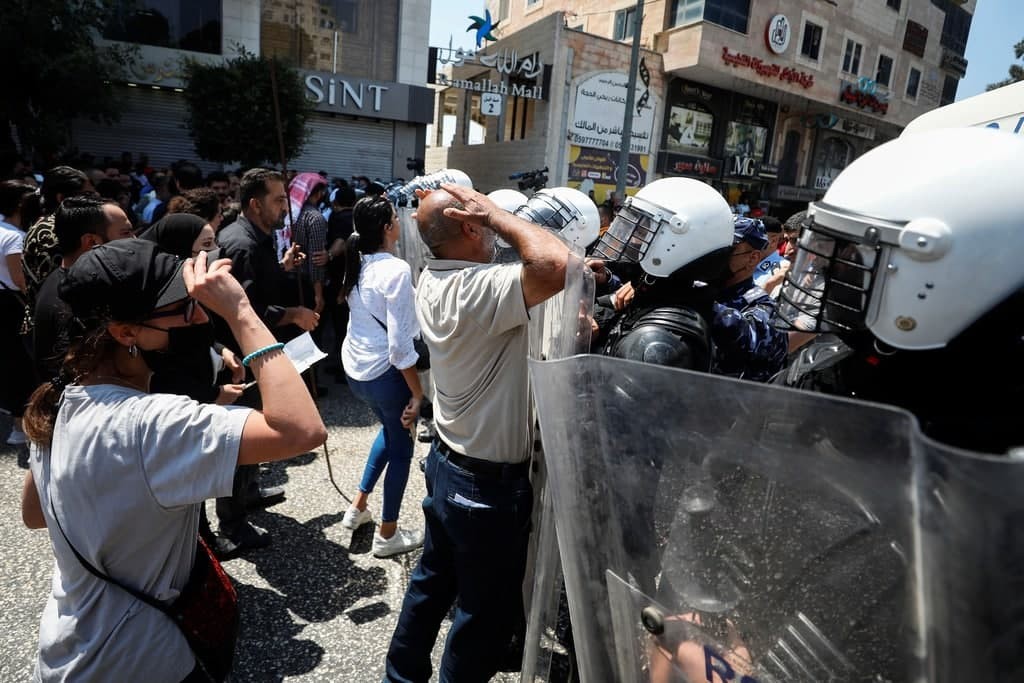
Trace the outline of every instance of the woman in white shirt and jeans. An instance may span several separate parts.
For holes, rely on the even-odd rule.
[[[38,189],[21,181],[5,181],[0,184],[0,276],[0,373],[4,378],[0,383],[0,408],[14,416],[14,425],[6,443],[15,445],[27,443],[21,423],[25,405],[35,385],[33,366],[20,331],[25,311],[23,298],[26,286],[21,260],[25,230],[33,224],[41,212]]]
[[[350,311],[347,334],[342,345],[341,358],[351,392],[370,406],[382,425],[371,448],[357,496],[341,522],[352,530],[373,520],[367,506],[368,498],[385,468],[381,526],[373,541],[373,556],[386,557],[409,551],[423,544],[423,533],[398,528],[397,521],[408,477],[413,451],[412,429],[418,417],[423,394],[415,366],[418,358],[413,342],[419,331],[409,264],[392,254],[399,237],[397,215],[388,200],[380,195],[359,199],[353,210],[354,233],[348,239],[343,289]]]

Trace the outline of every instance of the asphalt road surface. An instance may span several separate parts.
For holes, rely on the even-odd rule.
[[[354,533],[340,525],[347,503],[330,484],[323,451],[269,466],[264,473],[265,485],[284,484],[288,500],[253,516],[253,522],[274,534],[272,547],[224,563],[237,586],[242,613],[242,625],[233,681],[282,681],[369,682],[382,680],[385,654],[418,552],[379,561],[370,554],[373,529],[368,524]],[[0,561],[0,682],[30,681],[36,653],[39,617],[50,588],[52,557],[47,532],[26,530],[20,519],[20,496],[27,450],[4,445],[11,421],[0,415],[0,532],[4,541]],[[330,459],[338,485],[350,497],[355,491],[369,448],[378,427],[370,411],[341,384],[328,384],[330,395],[319,402],[329,433]],[[399,525],[422,529],[423,476],[417,464],[427,453],[426,445],[418,443]],[[445,622],[434,653],[436,669],[449,621]],[[370,505],[376,519],[380,519],[380,493],[371,496]],[[500,674],[495,681],[516,681],[518,675]]]

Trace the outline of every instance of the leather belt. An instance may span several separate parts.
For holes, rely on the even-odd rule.
[[[500,463],[467,456],[454,451],[449,445],[439,438],[435,438],[434,445],[437,451],[445,457],[453,464],[478,476],[493,479],[512,479],[528,477],[530,469],[530,459],[517,463]]]

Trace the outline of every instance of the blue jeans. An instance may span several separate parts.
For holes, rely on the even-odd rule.
[[[367,494],[371,493],[386,467],[382,505],[382,522],[397,522],[408,478],[413,450],[413,441],[409,430],[401,425],[401,416],[411,397],[411,393],[400,371],[392,367],[379,377],[368,381],[358,381],[348,376],[348,387],[356,397],[368,404],[382,425],[371,448],[359,490]]]
[[[440,683],[469,683],[490,681],[510,646],[513,636],[523,625],[522,591],[534,495],[527,475],[503,480],[478,476],[453,464],[433,446],[425,467],[427,494],[423,502],[426,524],[423,554],[411,578],[386,660],[386,678],[393,683],[425,683],[431,676],[431,652],[443,620],[453,602],[457,605],[438,675]]]

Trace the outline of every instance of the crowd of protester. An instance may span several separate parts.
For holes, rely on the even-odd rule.
[[[420,283],[419,319],[409,265],[393,254],[400,234],[397,215],[380,184],[359,176],[351,184],[316,173],[281,174],[269,169],[204,173],[186,160],[159,171],[127,154],[120,159],[58,166],[37,177],[25,164],[0,185],[0,309],[5,379],[2,405],[16,420],[8,443],[36,443],[25,493],[29,526],[59,526],[53,543],[62,577],[98,576],[91,564],[131,579],[132,586],[158,601],[174,597],[202,553],[187,541],[194,525],[215,558],[226,559],[268,545],[270,536],[247,519],[250,510],[283,501],[283,488],[260,486],[258,463],[296,454],[316,445],[324,430],[308,390],[281,359],[280,345],[305,332],[331,345],[329,370],[372,410],[381,423],[354,501],[341,523],[352,530],[373,521],[368,499],[383,477],[382,514],[372,553],[382,558],[426,545],[387,662],[393,680],[419,680],[442,617],[454,600],[459,604],[446,670],[457,679],[489,671],[514,637],[523,638],[523,611],[516,598],[525,568],[529,515],[526,430],[526,309],[557,291],[562,277],[563,244],[519,218],[493,225],[483,196],[436,194],[418,211],[425,242],[453,275]],[[52,597],[41,626],[41,677],[99,672],[143,631],[113,624],[133,594],[105,575],[76,593]],[[443,483],[457,503],[435,490],[425,533],[397,524],[412,459],[414,427],[426,397],[416,368],[425,361],[420,326],[441,360],[433,379],[442,396],[437,437],[427,463],[429,489],[441,465],[455,464]],[[462,570],[455,593],[432,586],[458,562],[471,538],[495,533],[476,516],[455,524],[464,506],[517,510],[471,577]],[[116,648],[95,658],[62,660],[55,653],[70,643],[97,648],[113,627],[127,632]],[[528,257],[535,250],[542,259],[478,271],[493,255],[497,233]],[[521,484],[512,499],[484,493],[494,467]],[[172,680],[203,679],[173,647],[163,663]],[[141,674],[153,662],[136,655],[121,661],[118,671]],[[610,201],[600,211],[602,234],[619,208]],[[91,506],[102,492],[120,501],[117,510]],[[216,498],[217,530],[205,517],[205,499]],[[456,483],[456,471],[475,473],[482,481]],[[169,626],[148,613],[155,634]],[[64,627],[70,614],[79,624],[70,635]],[[129,472],[132,453],[142,466]],[[443,211],[458,209],[462,223]],[[163,508],[176,513],[157,521]]]
[[[0,184],[0,308],[5,378],[2,407],[16,419],[9,443],[33,442],[23,508],[27,525],[50,528],[58,570],[73,589],[50,597],[40,628],[40,677],[146,676],[155,661],[168,680],[207,680],[217,667],[187,635],[152,660],[139,640],[146,633],[169,637],[175,627],[151,610],[135,625],[117,622],[136,598],[166,612],[195,580],[197,569],[269,545],[270,536],[249,521],[249,511],[283,501],[284,488],[261,486],[258,463],[294,456],[322,443],[325,431],[312,397],[318,382],[303,383],[280,351],[284,343],[307,332],[330,347],[331,371],[380,421],[355,498],[341,523],[351,530],[373,522],[368,499],[383,478],[381,516],[371,551],[386,558],[423,546],[386,661],[392,681],[425,681],[441,620],[454,604],[455,615],[441,669],[448,680],[484,680],[521,652],[526,620],[521,598],[532,512],[528,441],[527,312],[563,287],[568,251],[561,239],[471,190],[454,186],[424,196],[415,214],[423,241],[434,257],[415,289],[409,265],[395,255],[400,222],[381,185],[361,176],[348,184],[309,171],[285,176],[266,168],[204,174],[185,160],[159,172],[127,156],[116,162],[54,167],[37,179],[31,172]],[[721,254],[730,264],[710,328],[718,349],[713,371],[763,381],[782,368],[786,337],[769,327],[773,292],[787,269],[794,228],[775,219],[735,218],[731,245]],[[429,347],[437,429],[427,461],[426,533],[398,524],[413,453],[414,428],[427,398],[420,377]],[[596,341],[650,295],[604,261],[591,260],[609,314],[595,314]],[[209,584],[213,603],[232,611],[230,585]],[[499,236],[521,257],[513,263],[493,264]],[[603,236],[621,207],[611,200],[597,210]],[[204,513],[206,499],[216,499],[216,532]],[[67,650],[91,654],[63,658]]]

